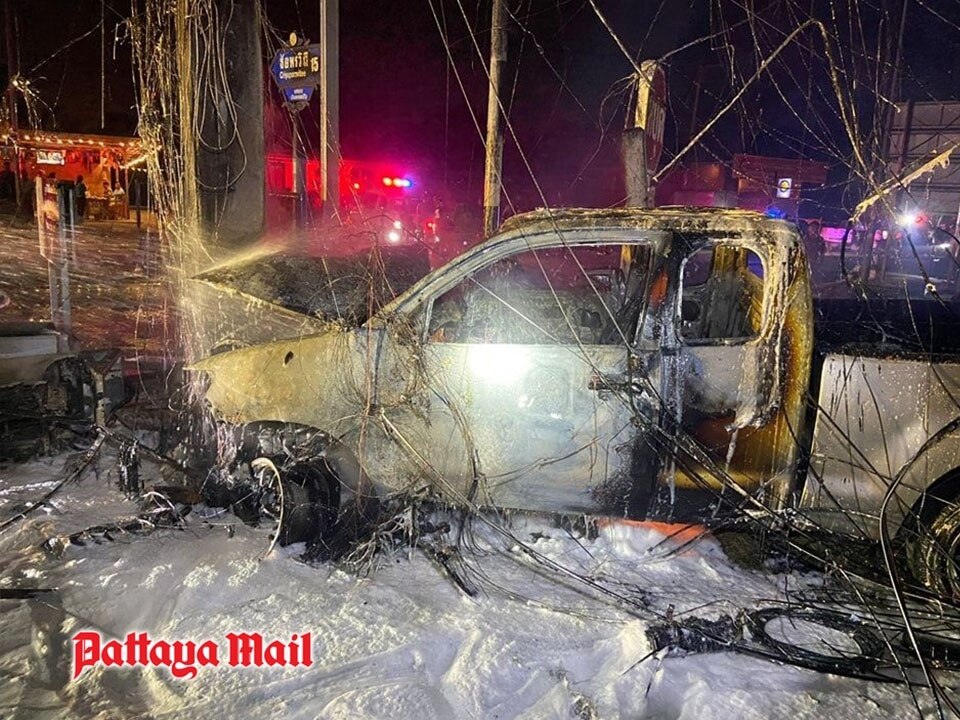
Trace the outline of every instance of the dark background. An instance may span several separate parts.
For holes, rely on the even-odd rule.
[[[665,162],[732,96],[788,31],[809,16],[826,21],[836,46],[839,79],[857,107],[858,139],[868,145],[877,106],[876,81],[889,82],[894,65],[899,67],[903,98],[956,99],[960,41],[960,3],[910,0],[899,65],[894,60],[903,0],[875,0],[871,3],[810,0],[753,2],[749,13],[738,0],[596,0],[608,23],[635,59],[656,58],[703,37],[707,39],[667,58],[669,98]],[[409,162],[465,200],[480,201],[484,147],[469,110],[484,126],[490,2],[341,0],[341,140],[345,157]],[[512,23],[503,100],[511,110],[506,136],[504,176],[507,195],[522,210],[546,202],[557,204],[608,205],[623,200],[618,147],[631,65],[585,0],[511,1]],[[130,11],[130,0],[12,0],[15,46],[23,76],[30,79],[36,98],[29,110],[21,99],[21,126],[32,117],[48,130],[132,134],[137,126],[131,54],[124,21]],[[831,163],[830,187],[819,193],[810,214],[840,213],[854,204],[861,189],[848,181],[852,150],[831,90],[822,40],[814,30],[807,30],[706,137],[689,159],[729,162],[734,151],[822,160]],[[267,19],[281,39],[292,29],[314,40],[318,39],[319,2],[265,0]],[[105,17],[104,123],[101,119],[101,7]],[[444,29],[453,63],[448,60],[439,26]],[[315,106],[304,120],[315,126]],[[271,84],[266,97],[280,104]],[[462,94],[454,69],[459,73],[467,95]]]

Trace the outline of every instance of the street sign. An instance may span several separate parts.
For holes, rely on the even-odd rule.
[[[314,91],[313,87],[299,87],[295,88],[284,88],[282,91],[285,101],[290,104],[297,103],[308,103],[312,97]]]
[[[636,78],[637,84],[637,95],[634,118],[634,127],[643,129],[647,147],[647,172],[650,177],[656,172],[662,154],[665,124],[667,95],[665,74],[663,68],[655,61],[647,60],[642,62]]]
[[[320,80],[321,48],[320,44],[300,44],[295,34],[291,34],[291,47],[283,48],[276,53],[270,68],[271,74],[284,97],[287,108],[292,112],[298,112],[308,104]]]
[[[792,178],[779,178],[777,184],[777,193],[776,191],[777,198],[790,198],[792,193]]]
[[[315,88],[320,81],[321,47],[318,43],[284,48],[278,50],[270,67],[271,74],[280,89],[305,88]]]
[[[295,213],[298,227],[302,227],[304,222],[305,174],[305,164],[295,115],[307,106],[320,80],[321,60],[321,45],[308,43],[299,39],[295,33],[289,35],[289,46],[281,49],[276,53],[270,67],[270,71],[285,100],[284,105],[291,114],[292,141],[293,185],[296,200]]]

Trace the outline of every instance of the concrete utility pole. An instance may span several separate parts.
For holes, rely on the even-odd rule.
[[[306,224],[306,166],[299,129],[299,112],[290,112],[292,157],[292,174],[294,201],[294,212],[295,224],[298,229],[303,229]],[[321,159],[324,155],[321,149]]]
[[[12,82],[18,71],[14,41],[12,9],[13,0],[4,0],[5,41],[8,76],[7,96],[10,118],[11,130],[16,132],[18,128],[17,107],[16,91]]]
[[[100,70],[100,128],[102,132],[105,127],[105,88],[106,46],[105,23],[105,0],[101,0],[100,33],[100,61],[101,65]]]
[[[492,235],[499,225],[503,139],[500,129],[500,114],[499,91],[502,68],[507,56],[506,17],[505,0],[493,0],[488,97],[485,162],[483,215],[484,237]]]
[[[178,120],[181,142],[182,174],[180,182],[182,188],[180,213],[182,224],[179,237],[181,257],[190,259],[189,272],[195,272],[198,258],[193,249],[200,245],[199,234],[200,211],[198,185],[197,144],[194,125],[195,109],[194,97],[195,87],[193,68],[193,37],[189,9],[189,0],[176,0],[174,21],[176,43],[176,65],[179,82],[178,92],[179,106]]]
[[[335,218],[339,210],[339,157],[340,151],[339,128],[339,0],[320,0],[320,22],[322,54],[320,90],[321,126],[320,147],[322,179],[322,191],[323,211],[326,218]]]
[[[230,0],[213,0],[217,15],[211,19],[211,32],[198,31],[199,43],[192,52],[195,60],[222,49],[225,54],[226,73],[203,76],[204,87],[195,87],[194,115],[195,121],[197,180],[199,190],[200,220],[207,238],[221,248],[238,248],[256,240],[263,229],[265,200],[265,172],[263,112],[264,80],[261,39],[261,3]],[[230,112],[222,105],[228,94],[236,111]],[[215,48],[208,43],[219,37],[223,44]],[[191,8],[198,3],[190,0]]]
[[[59,332],[66,336],[69,344],[72,330],[70,275],[71,258],[76,263],[75,233],[76,229],[76,219],[74,214],[75,202],[73,187],[64,184],[57,187],[58,217],[54,252],[48,259],[48,278],[50,298],[51,320]],[[42,202],[43,194],[43,181],[38,179],[38,199]],[[38,215],[38,224],[43,222],[43,217]]]

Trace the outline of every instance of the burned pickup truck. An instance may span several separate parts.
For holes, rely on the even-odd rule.
[[[425,488],[458,505],[674,519],[712,515],[726,508],[772,513],[786,510],[838,530],[878,538],[882,528],[902,544],[916,578],[935,589],[960,595],[952,558],[960,539],[960,512],[953,503],[960,490],[960,375],[951,364],[838,355],[824,359],[818,406],[812,402],[813,312],[808,263],[796,231],[786,223],[738,210],[666,208],[651,210],[542,210],[511,218],[497,235],[422,279],[358,325],[331,323],[322,330],[215,355],[195,363],[225,441],[227,483],[262,483],[265,465],[279,481],[282,542],[323,537],[349,505]]]

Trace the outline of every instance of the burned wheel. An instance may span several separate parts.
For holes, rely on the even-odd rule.
[[[251,465],[261,491],[259,503],[262,514],[273,518],[279,523],[278,542],[283,546],[299,542],[311,542],[322,538],[335,523],[339,506],[339,483],[322,461],[291,461],[277,456],[255,459]]]
[[[960,600],[960,505],[955,502],[945,502],[931,521],[923,524],[917,533],[917,537],[910,542],[908,548],[908,563],[911,573],[918,582],[932,592],[948,599]]]

